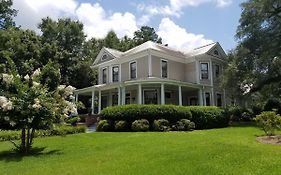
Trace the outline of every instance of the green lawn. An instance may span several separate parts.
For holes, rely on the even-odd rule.
[[[229,128],[187,132],[176,132],[158,133],[154,132],[142,133],[98,133],[69,135],[65,137],[57,137],[39,138],[35,140],[35,147],[41,148],[47,147],[42,153],[26,157],[20,157],[15,155],[10,152],[12,145],[8,142],[0,142],[0,174],[26,174],[30,175],[34,174],[38,175],[51,174],[87,174],[91,175],[102,174],[106,175],[125,174],[137,175],[160,174],[172,175],[173,174],[209,174],[217,175],[222,174],[237,174],[241,175],[246,174],[268,174],[272,175],[281,173],[281,146],[261,144],[255,141],[255,136],[263,133],[255,127],[231,127]]]

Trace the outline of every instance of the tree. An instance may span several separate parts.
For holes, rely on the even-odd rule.
[[[50,129],[53,125],[54,121],[70,113],[76,113],[76,105],[68,101],[73,92],[74,88],[70,86],[60,86],[53,91],[51,91],[46,87],[39,83],[40,82],[41,74],[40,69],[35,70],[32,74],[28,74],[24,76],[19,74],[16,69],[16,66],[12,60],[8,58],[7,60],[9,69],[7,73],[2,73],[1,76],[0,87],[1,85],[0,94],[0,119],[1,123],[0,128],[4,129],[21,130],[21,142],[18,146],[15,142],[13,142],[19,152],[28,154],[32,147],[35,131],[39,129]]]
[[[12,0],[0,0],[0,29],[6,29],[12,26],[15,26],[15,24],[13,20],[13,17],[16,16],[17,12],[16,10],[11,8],[11,7],[13,4]]]
[[[247,85],[252,85],[251,92],[257,92],[262,90],[266,86],[271,84],[275,84],[275,87],[281,87],[281,68],[280,70],[281,62],[281,40],[279,39],[281,36],[281,4],[280,0],[269,0],[265,1],[257,0],[248,0],[250,1],[241,4],[242,8],[242,12],[240,20],[240,25],[238,26],[237,35],[236,35],[240,42],[237,48],[238,52],[237,53],[239,71],[244,73],[240,75],[242,80],[243,78]]]
[[[136,45],[139,45],[145,42],[150,41],[151,41],[162,44],[162,40],[156,33],[154,29],[154,28],[147,26],[142,26],[140,29],[134,32],[134,36],[133,38],[136,43]]]

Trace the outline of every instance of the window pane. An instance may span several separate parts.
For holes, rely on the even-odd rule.
[[[161,62],[162,68],[162,78],[167,78],[167,61],[162,60]]]
[[[217,106],[222,106],[222,95],[221,94],[217,94]]]
[[[103,69],[102,72],[102,76],[103,74],[102,79],[103,84],[107,83],[107,69]]]
[[[215,65],[215,73],[216,77],[219,77],[220,72],[220,68],[219,65]]]
[[[209,75],[208,77],[208,63],[201,63],[201,79],[208,79]]]
[[[112,75],[113,79],[112,77],[113,81],[114,82],[118,82],[119,80],[119,68],[120,67],[116,66],[112,68]]]
[[[129,78],[134,79],[136,78],[136,62],[132,62],[131,64],[130,62],[130,75],[131,77]]]

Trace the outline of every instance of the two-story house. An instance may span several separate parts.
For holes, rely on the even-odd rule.
[[[97,103],[97,114],[105,107],[110,106],[128,104],[158,104],[193,105],[208,105],[224,106],[226,103],[226,98],[225,91],[219,87],[219,78],[222,73],[224,66],[227,62],[225,53],[219,43],[214,43],[191,50],[187,51],[179,51],[163,45],[149,41],[136,47],[124,52],[108,48],[102,48],[91,68],[98,68],[98,85],[76,90],[74,95],[77,101],[79,95],[91,96],[91,108],[92,114],[95,113],[95,106]]]

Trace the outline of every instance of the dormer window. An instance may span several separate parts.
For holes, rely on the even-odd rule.
[[[107,54],[104,54],[101,59],[103,61],[107,59],[108,58]]]

